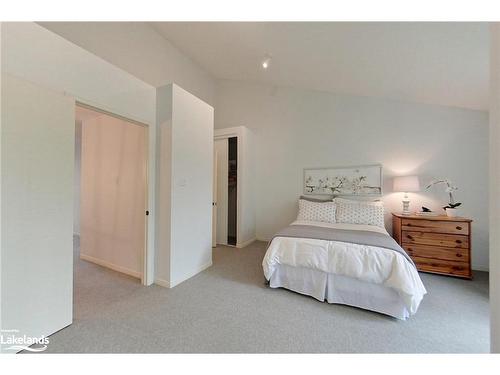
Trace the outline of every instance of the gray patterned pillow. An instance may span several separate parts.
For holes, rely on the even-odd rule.
[[[313,202],[303,199],[299,199],[299,211],[298,215],[297,220],[311,221],[332,223],[336,223],[336,205],[332,201],[324,202]]]
[[[359,224],[374,225],[385,229],[384,220],[384,208],[382,204],[375,204],[372,202],[368,202],[342,201],[336,200],[337,210],[336,214],[337,222],[342,223]]]

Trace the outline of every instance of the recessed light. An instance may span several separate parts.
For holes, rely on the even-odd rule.
[[[263,69],[267,69],[268,68],[270,64],[271,58],[270,56],[266,56],[266,57],[262,63],[262,67]]]

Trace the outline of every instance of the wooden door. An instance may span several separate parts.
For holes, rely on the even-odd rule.
[[[146,240],[147,152],[147,127],[136,123],[85,108],[84,110],[94,112],[95,116],[90,115],[82,121],[81,182],[81,245],[80,254],[81,258],[138,278],[142,278]]]
[[[217,153],[217,224],[216,240],[218,244],[227,244],[228,218],[228,139],[223,139],[214,141],[214,147]]]

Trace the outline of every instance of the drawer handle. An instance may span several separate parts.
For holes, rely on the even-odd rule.
[[[413,238],[411,235],[407,235],[407,238],[412,240]]]
[[[456,257],[460,257],[458,258],[462,257],[462,254],[458,253],[457,252]]]
[[[456,240],[457,245],[458,244],[461,244],[462,242],[462,240]]]
[[[457,230],[461,230],[464,229],[460,226],[457,226],[456,228]]]

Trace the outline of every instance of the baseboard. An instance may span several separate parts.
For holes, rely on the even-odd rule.
[[[257,241],[266,242],[270,242],[272,238],[263,238],[257,237],[256,239]]]
[[[120,272],[136,278],[141,279],[141,273],[127,268],[125,267],[119,266],[109,262],[84,254],[80,254],[80,259],[108,268],[118,272]]]
[[[472,265],[472,270],[474,271],[478,271],[489,272],[489,268],[488,266],[480,265]]]
[[[243,248],[249,245],[257,240],[257,239],[258,238],[254,237],[249,240],[245,241],[241,243],[237,243],[236,246],[238,248]]]
[[[172,288],[187,280],[201,272],[208,268],[212,266],[212,261],[210,261],[196,270],[182,277],[184,278],[181,279],[172,281],[168,284],[171,285],[168,287]]]
[[[176,286],[194,276],[203,271],[213,265],[211,260],[210,262],[204,265],[197,270],[189,274],[185,277],[183,279],[172,282],[170,282],[166,280],[158,278],[155,279],[154,283],[160,286],[167,288],[172,288]]]
[[[170,288],[170,283],[167,281],[166,280],[157,278],[157,279],[154,280],[154,284],[161,286],[161,287]]]

